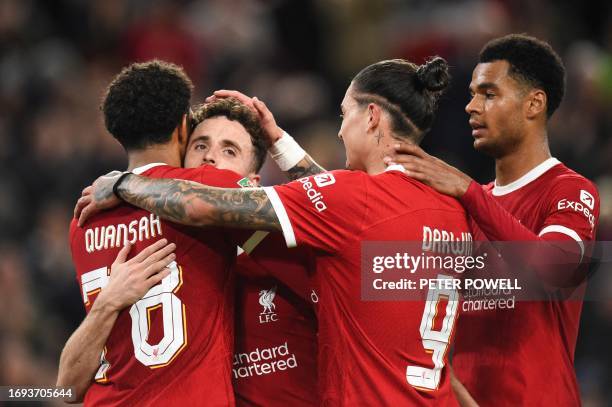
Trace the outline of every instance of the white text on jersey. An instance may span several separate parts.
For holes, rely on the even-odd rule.
[[[279,346],[259,349],[258,347],[253,352],[239,353],[234,354],[233,363],[233,369],[234,379],[265,375],[289,369],[296,368],[298,364],[295,354],[290,351],[287,342]]]
[[[161,223],[159,217],[152,214],[148,216],[144,216],[139,219],[136,219],[127,224],[108,225],[99,227],[89,228],[85,232],[85,248],[88,253],[101,250],[118,247],[123,247],[127,242],[134,243],[138,241],[142,241],[162,235]]]
[[[449,232],[445,230],[427,226],[423,226],[423,238],[422,251],[461,255],[471,255],[472,252],[473,240],[471,233],[467,232],[463,232],[457,237],[453,232]]]
[[[571,201],[567,199],[563,199],[558,202],[557,207],[558,210],[571,209],[579,213],[582,213],[588,220],[593,229],[595,222],[595,218],[593,214],[588,207],[584,205],[580,202]]]
[[[308,177],[298,179],[302,184],[305,191],[309,199],[314,205],[318,212],[322,212],[327,209],[326,205],[323,200],[323,196],[320,192],[315,189],[313,184]],[[326,183],[322,186],[330,185],[332,183]]]

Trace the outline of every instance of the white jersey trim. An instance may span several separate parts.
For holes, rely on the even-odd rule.
[[[577,233],[573,230],[561,225],[549,225],[544,228],[540,231],[538,236],[542,236],[548,233],[560,233],[570,237],[576,241],[580,247],[581,253],[581,257],[580,261],[582,261],[583,255],[585,250],[583,242]]]
[[[404,167],[401,165],[393,163],[394,164],[390,164],[385,170],[385,172],[390,171],[399,171],[403,173],[405,173],[406,172]]]
[[[499,186],[496,180],[492,193],[495,196],[502,196],[515,191],[525,186],[535,180],[560,162],[557,158],[551,157],[532,169],[520,178],[504,186]]]
[[[279,220],[281,226],[282,232],[286,242],[288,248],[296,247],[297,245],[295,234],[288,216],[283,204],[278,194],[273,187],[264,187],[263,189],[269,198],[272,205]]]
[[[152,163],[142,166],[135,168],[131,171],[133,173],[139,175],[147,171],[152,168],[163,165],[167,165],[167,164],[159,162],[160,163]]]

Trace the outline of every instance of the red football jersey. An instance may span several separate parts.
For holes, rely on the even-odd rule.
[[[579,391],[574,370],[574,355],[582,303],[576,300],[568,301],[553,300],[534,301],[518,301],[505,309],[474,310],[464,308],[458,324],[453,365],[455,373],[477,402],[483,405],[543,405],[580,405]],[[555,241],[576,241],[584,257],[589,246],[584,243],[595,239],[595,229],[599,214],[599,200],[597,190],[592,183],[551,157],[519,179],[505,186],[496,186],[492,183],[484,187],[484,191],[529,230],[543,238]],[[507,231],[513,226],[504,224],[500,215],[479,213],[476,225],[498,231],[491,240],[507,240]],[[478,209],[477,197],[467,196],[461,199],[469,204],[470,214]],[[584,290],[584,284],[579,289]]]
[[[238,280],[236,301],[236,329],[233,368],[233,377],[237,405],[252,406],[276,405],[299,406],[318,406],[317,375],[316,365],[317,351],[317,325],[312,302],[313,295],[308,273],[309,258],[306,251],[299,249],[287,249],[280,234],[257,232],[243,245],[245,252],[240,255],[237,262]]]
[[[452,336],[459,301],[449,299],[444,313],[436,314],[439,297],[431,301],[361,301],[361,244],[365,241],[387,241],[391,240],[423,242],[424,226],[460,234],[469,232],[465,211],[457,201],[445,196],[397,171],[388,171],[373,177],[363,172],[343,170],[320,174],[266,190],[281,224],[288,246],[305,245],[314,248],[316,269],[313,281],[318,297],[319,343],[319,381],[322,405],[454,405],[456,401],[452,393],[446,364],[448,347]],[[439,331],[433,329],[434,324],[443,326]]]
[[[118,208],[96,215],[81,229],[73,219],[70,232],[72,255],[87,312],[89,312],[98,292],[106,285],[110,266],[126,240],[134,243],[131,256],[161,238],[176,243],[176,260],[171,266],[171,274],[131,307],[121,311],[107,341],[95,379],[85,396],[85,405],[125,406],[134,405],[183,406],[192,403],[220,406],[226,406],[235,403],[231,380],[231,366],[233,331],[233,303],[234,279],[231,271],[235,257],[237,240],[243,235],[229,235],[226,231],[186,227],[163,221],[153,214],[129,205],[122,205]],[[154,178],[171,178],[186,179],[221,187],[238,187],[239,176],[235,173],[207,166],[191,169],[176,168],[161,164],[151,164],[133,171]]]

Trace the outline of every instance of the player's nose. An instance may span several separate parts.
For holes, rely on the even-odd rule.
[[[468,115],[472,115],[474,113],[481,113],[481,110],[479,104],[477,100],[477,97],[472,97],[471,99],[465,107],[465,110]]]
[[[205,155],[204,156],[202,160],[203,164],[214,165],[212,166],[216,165],[216,160],[214,156],[211,154],[209,153]]]

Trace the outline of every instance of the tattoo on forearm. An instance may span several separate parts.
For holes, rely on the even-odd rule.
[[[287,171],[287,174],[290,179],[293,180],[321,173],[327,171],[319,165],[307,154],[304,158],[293,167]]]
[[[152,179],[134,175],[130,175],[118,186],[118,193],[127,202],[158,215],[164,219],[183,224],[197,226],[209,225],[235,227],[248,229],[281,230],[280,225],[275,212],[264,190],[260,188],[230,189],[212,187],[189,181],[166,179]]]

